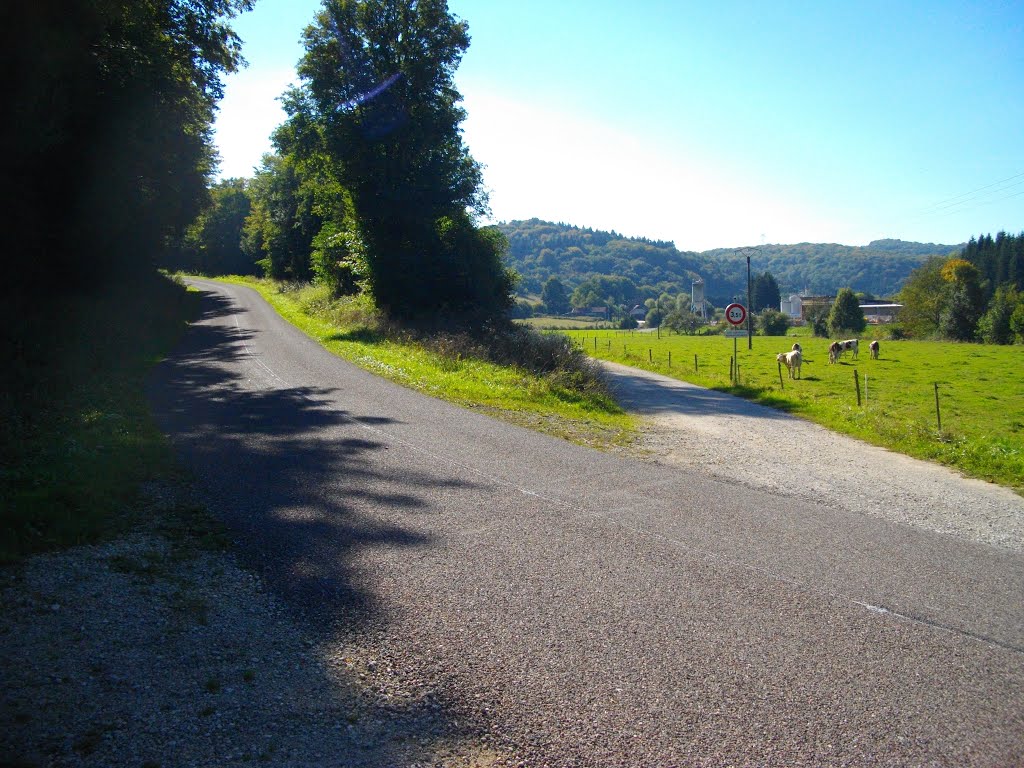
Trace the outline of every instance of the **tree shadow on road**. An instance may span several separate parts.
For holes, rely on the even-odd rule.
[[[210,509],[225,523],[244,563],[260,574],[266,584],[325,647],[339,637],[377,637],[387,633],[395,608],[379,589],[381,564],[399,563],[419,552],[422,557],[439,544],[429,530],[430,497],[439,490],[473,488],[472,484],[444,473],[403,467],[381,460],[388,448],[380,429],[395,422],[385,415],[355,417],[332,402],[333,389],[284,385],[269,374],[261,388],[248,377],[260,375],[260,361],[249,352],[252,331],[219,321],[233,312],[231,306],[216,294],[204,294],[203,315],[174,354],[154,371],[149,392],[160,427],[169,435]],[[361,754],[340,761],[347,765],[386,765],[415,749],[430,756],[443,744],[476,739],[456,726],[458,704],[439,695],[413,696],[371,710],[357,723],[340,723],[341,743],[361,743]],[[356,668],[333,670],[333,682],[349,696],[367,684]],[[391,723],[394,734],[382,737],[383,722]]]

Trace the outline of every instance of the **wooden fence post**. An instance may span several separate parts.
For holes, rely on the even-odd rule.
[[[938,382],[934,383],[935,401],[938,430],[941,434],[941,417],[939,399],[939,387]]]
[[[861,395],[859,379],[859,375],[857,369],[854,369],[854,375],[856,392],[857,400],[857,405],[860,406],[861,404]]]

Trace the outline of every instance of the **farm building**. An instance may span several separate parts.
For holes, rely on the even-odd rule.
[[[799,319],[803,316],[801,314],[802,298],[799,294],[793,294],[786,298],[782,299],[780,303],[780,311],[792,319]]]
[[[805,296],[793,294],[780,302],[780,311],[790,317],[795,322],[800,323],[805,322],[810,311],[818,307],[829,309],[834,301],[835,296]],[[875,324],[888,323],[896,320],[902,305],[897,303],[889,303],[867,302],[860,305],[868,324]]]
[[[801,321],[806,321],[809,314],[814,310],[823,306],[826,310],[830,309],[835,299],[835,296],[805,296],[800,296],[800,317]]]
[[[877,324],[894,322],[898,318],[898,314],[903,305],[896,303],[863,303],[861,308],[868,323],[873,324]]]

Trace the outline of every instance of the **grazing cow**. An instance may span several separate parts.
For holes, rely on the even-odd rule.
[[[794,350],[787,353],[780,353],[776,356],[778,362],[786,365],[789,373],[789,378],[800,378],[800,370],[802,362],[802,354],[800,350]]]
[[[858,339],[851,339],[837,342],[839,345],[839,354],[840,358],[846,351],[852,351],[852,355],[854,359],[858,358]]]
[[[870,359],[878,359],[879,355],[879,343],[877,340],[873,340],[869,345]]]
[[[841,354],[841,347],[839,341],[833,341],[828,348],[828,359],[830,364],[836,364]]]

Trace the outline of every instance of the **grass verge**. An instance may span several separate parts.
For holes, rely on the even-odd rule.
[[[518,339],[523,343],[510,345],[507,339],[472,339],[457,335],[436,334],[421,338],[396,329],[382,327],[364,298],[332,300],[326,290],[318,286],[287,284],[252,278],[224,278],[257,290],[283,317],[333,353],[379,375],[416,390],[527,427],[599,449],[630,443],[635,434],[635,420],[621,409],[606,391],[590,385],[584,372],[549,361],[551,342],[542,336]],[[532,369],[511,363],[509,346],[529,346],[534,358]],[[518,350],[520,358],[529,356]]]
[[[0,504],[4,536],[0,548],[0,563],[14,562],[30,554],[99,540],[118,534],[139,520],[135,504],[141,481],[172,478],[175,471],[171,450],[153,423],[144,392],[145,373],[170,350],[192,312],[192,301],[183,286],[155,274],[107,286],[90,293],[57,298],[19,297],[6,302],[8,316],[0,346],[6,366],[2,374],[0,417],[5,426],[0,442]]]
[[[744,337],[736,345],[741,384],[730,381],[730,362],[734,347],[732,339],[614,331],[566,332],[569,337],[591,356],[650,370],[706,387],[735,394],[799,416],[829,428],[911,456],[943,463],[969,476],[997,483],[1024,494],[1024,347],[918,341],[881,341],[880,359],[869,359],[870,330],[861,340],[858,360],[848,354],[836,365],[827,364],[827,340],[801,337],[804,361],[801,380],[789,380],[783,366],[781,381],[776,354],[791,349],[793,337],[755,337],[750,350]],[[936,410],[936,384],[938,388],[938,414]]]

